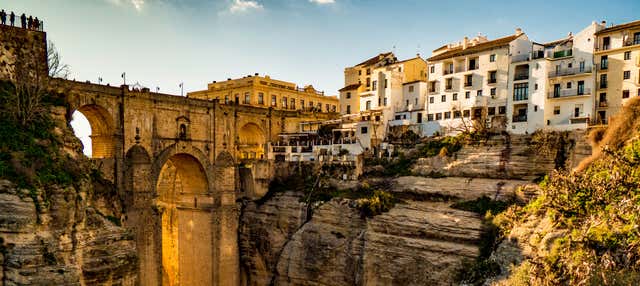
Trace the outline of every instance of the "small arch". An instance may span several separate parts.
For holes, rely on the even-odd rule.
[[[262,130],[257,124],[253,123],[248,123],[238,130],[237,150],[237,157],[241,159],[264,159],[266,139],[265,133]]]
[[[91,152],[86,152],[86,154],[92,158],[102,159],[103,158],[110,158],[114,156],[115,148],[114,136],[115,132],[114,121],[112,116],[107,109],[96,104],[88,104],[80,107],[75,110],[74,113],[79,112],[85,117],[89,124],[90,128],[90,136]]]

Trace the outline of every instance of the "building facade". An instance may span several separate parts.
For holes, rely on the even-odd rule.
[[[628,23],[609,27],[601,30],[595,33],[596,38],[594,58],[597,66],[596,73],[596,92],[594,100],[596,124],[607,124],[611,116],[617,114],[628,99],[634,96],[640,96],[640,20]]]
[[[208,84],[207,90],[197,91],[188,93],[187,98],[208,99],[206,100],[219,99],[222,104],[232,104],[247,105],[257,107],[273,108],[279,110],[295,110],[313,112],[336,113],[340,112],[339,99],[335,96],[326,96],[324,92],[315,90],[311,84],[302,88],[293,83],[273,79],[268,76],[260,76],[256,74],[253,76],[248,76],[237,79],[231,79],[221,82],[215,82]]]

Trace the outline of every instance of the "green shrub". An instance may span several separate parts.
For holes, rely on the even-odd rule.
[[[376,190],[373,195],[369,198],[365,198],[357,200],[358,206],[363,216],[370,217],[375,216],[388,211],[392,208],[395,204],[393,197],[390,193],[380,190]]]

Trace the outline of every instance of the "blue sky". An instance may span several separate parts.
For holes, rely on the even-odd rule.
[[[126,72],[128,83],[138,82],[152,89],[159,85],[161,92],[180,94],[179,82],[184,82],[185,91],[204,89],[207,82],[257,73],[303,85],[310,84],[333,95],[343,84],[343,69],[378,53],[394,49],[400,59],[412,57],[418,52],[427,57],[435,47],[480,33],[495,38],[513,33],[515,27],[521,27],[533,40],[543,42],[563,37],[569,32],[577,32],[594,20],[621,23],[639,19],[640,1],[478,1],[434,1],[402,0],[388,1],[338,0],[80,0],[2,0],[0,8],[34,15],[45,21],[45,29],[72,70],[71,79],[97,81],[98,76],[112,84],[121,84],[121,72]]]
[[[419,52],[426,58],[436,47],[481,33],[492,39],[511,34],[519,26],[533,40],[540,42],[551,41],[579,31],[594,21],[604,20],[617,24],[640,19],[640,0],[492,1],[469,0],[447,1],[392,0],[96,0],[1,0],[0,9],[37,16],[45,22],[45,29],[71,70],[71,79],[96,82],[100,76],[104,83],[122,84],[121,73],[126,72],[129,85],[137,82],[153,90],[158,86],[162,92],[180,95],[179,83],[184,82],[185,92],[205,89],[208,82],[258,73],[301,85],[312,84],[318,89],[334,95],[343,85],[343,69],[382,52],[394,51],[400,60],[413,57]],[[90,127],[81,114],[75,113],[72,126],[85,145],[85,154],[90,155]]]

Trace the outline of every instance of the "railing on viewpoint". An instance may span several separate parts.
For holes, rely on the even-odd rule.
[[[38,17],[34,17],[30,15],[28,16],[24,14],[24,13],[20,15],[13,12],[0,11],[0,18],[1,20],[0,24],[5,26],[9,26],[36,31],[44,32],[44,21],[38,19]]]

